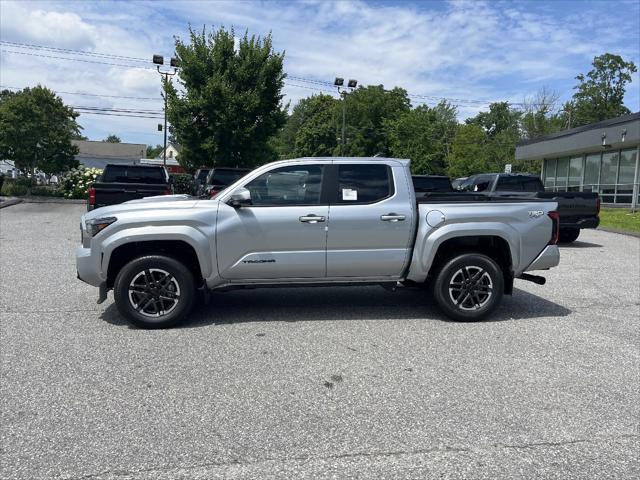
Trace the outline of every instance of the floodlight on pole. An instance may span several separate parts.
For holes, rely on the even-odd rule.
[[[162,55],[156,55],[153,55],[153,63],[157,65],[157,70],[159,74],[164,75],[165,85],[168,83],[168,77],[176,74],[179,66],[179,60],[173,56],[170,60],[170,65],[173,69],[173,73],[169,70],[161,70],[160,66],[164,64],[164,59]],[[164,168],[166,168],[167,135],[167,96],[165,91],[163,95],[164,99],[164,138],[163,161]],[[162,127],[159,123],[158,130],[162,130]]]
[[[344,88],[344,77],[336,77],[334,81],[334,86],[337,86],[338,92],[342,98],[343,111],[342,120],[342,132],[341,145],[342,143],[341,153],[344,155],[346,148],[346,98],[348,94],[354,90],[357,86],[358,81],[354,79],[349,79],[347,84],[347,88]]]

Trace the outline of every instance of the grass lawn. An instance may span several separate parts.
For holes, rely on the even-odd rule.
[[[600,226],[617,230],[640,233],[640,210],[630,214],[630,210],[622,208],[616,208],[614,209],[602,209],[600,213]]]

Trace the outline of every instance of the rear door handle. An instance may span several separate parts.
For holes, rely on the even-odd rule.
[[[314,224],[320,222],[325,222],[325,217],[323,216],[318,216],[313,214],[309,214],[309,215],[299,217],[300,222],[306,223],[310,223]]]
[[[400,214],[390,213],[385,215],[381,215],[380,219],[383,221],[396,222],[400,221],[404,221],[406,218],[406,216]]]

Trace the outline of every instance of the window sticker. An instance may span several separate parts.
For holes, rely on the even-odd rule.
[[[342,191],[342,200],[347,201],[357,201],[358,197],[357,196],[357,190],[353,189],[343,188]]]

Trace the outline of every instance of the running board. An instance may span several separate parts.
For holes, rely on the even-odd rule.
[[[546,278],[545,278],[541,276],[533,275],[525,273],[523,273],[517,278],[524,280],[532,282],[539,285],[544,285],[546,282]]]

